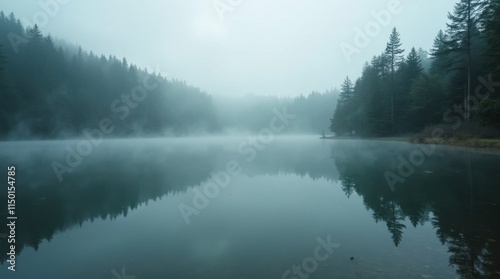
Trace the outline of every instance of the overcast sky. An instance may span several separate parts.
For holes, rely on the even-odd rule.
[[[152,69],[159,69],[215,95],[231,95],[238,96],[246,94],[292,96],[338,87],[348,74],[353,80],[359,77],[363,63],[384,50],[392,28],[396,27],[401,34],[403,46],[407,51],[414,46],[429,49],[437,32],[446,28],[447,14],[458,0],[379,0],[375,1],[361,0],[338,1],[334,0],[121,0],[2,0],[0,9],[7,13],[13,12],[24,22],[39,23],[43,32],[76,44],[97,54],[114,55],[127,58],[129,62]],[[375,23],[373,14],[385,10],[391,13],[390,5],[397,7],[397,1],[401,7],[392,9],[392,16],[387,22]],[[356,28],[370,30],[369,41],[361,45],[355,43]],[[58,10],[54,7],[46,13],[41,3],[61,3]],[[341,47],[349,45],[357,48],[357,53],[345,55]]]

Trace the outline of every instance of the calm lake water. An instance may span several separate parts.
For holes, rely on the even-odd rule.
[[[16,273],[7,270],[7,205],[2,201],[0,235],[1,256],[0,278],[83,278],[129,279],[170,278],[229,278],[234,279],[277,278],[500,278],[500,157],[499,153],[448,147],[435,147],[389,142],[320,140],[315,137],[283,137],[266,144],[257,141],[255,146],[244,144],[244,138],[150,139],[108,140],[90,150],[80,147],[88,156],[70,159],[71,172],[62,173],[60,182],[53,169],[53,161],[66,165],[67,148],[77,149],[78,141],[0,143],[1,181],[7,181],[7,166],[16,165],[16,253]],[[7,183],[3,184],[0,196],[1,201],[7,200]]]

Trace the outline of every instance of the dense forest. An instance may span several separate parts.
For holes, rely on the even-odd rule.
[[[84,129],[98,127],[100,119],[110,118],[117,127],[114,135],[119,136],[128,135],[140,132],[148,134],[164,132],[168,129],[175,133],[181,133],[192,127],[203,128],[210,131],[216,128],[215,117],[210,96],[196,88],[188,86],[181,81],[169,80],[155,74],[150,74],[134,65],[128,63],[126,59],[120,60],[113,56],[105,57],[86,52],[81,49],[64,51],[61,46],[57,47],[50,36],[43,36],[37,25],[26,30],[12,13],[8,18],[0,12],[0,41],[2,54],[1,97],[3,101],[0,105],[0,135],[16,138],[52,138],[76,136]],[[185,107],[180,104],[190,104]]]
[[[328,118],[336,104],[337,92],[332,90],[293,98],[259,97],[251,95],[237,99],[217,100],[197,87],[190,86],[184,81],[169,78],[148,71],[115,56],[96,55],[79,47],[42,34],[37,25],[25,28],[12,12],[8,17],[0,11],[0,99],[0,139],[49,139],[81,137],[84,130],[99,128],[104,118],[106,126],[114,125],[110,137],[141,136],[181,136],[236,131],[257,132],[269,126],[269,121],[273,116],[273,109],[287,107],[288,112],[297,116],[295,121],[288,128],[289,132],[320,134],[328,129],[329,123]]]
[[[432,49],[428,52],[413,48],[406,52],[402,47],[402,37],[394,27],[384,52],[376,56],[364,65],[361,77],[354,81],[347,77],[341,87],[339,103],[331,120],[331,131],[337,135],[378,136],[387,136],[411,134],[436,125],[451,133],[464,135],[469,134],[482,137],[496,137],[500,128],[500,104],[499,95],[495,91],[498,87],[500,79],[500,0],[460,0],[448,17],[447,29],[437,34]]]
[[[332,90],[293,98],[263,97],[251,95],[237,98],[213,97],[199,88],[189,85],[184,81],[169,78],[148,71],[115,56],[98,55],[42,34],[38,26],[26,27],[11,13],[8,17],[0,11],[0,97],[4,100],[0,105],[0,139],[48,139],[80,137],[85,129],[97,128],[104,118],[114,125],[112,137],[136,136],[179,136],[242,131],[257,132],[266,127],[273,114],[273,109],[286,107],[288,112],[297,116],[287,129],[288,133],[307,133],[322,134],[329,129],[337,135],[386,136],[414,134],[440,124],[448,133],[486,137],[500,137],[500,100],[495,90],[500,79],[500,0],[460,0],[450,14],[446,30],[438,32],[432,48],[428,51],[415,47],[408,51],[402,48],[402,37],[394,27],[385,50],[364,65],[361,77],[354,81],[347,77],[338,91]]]

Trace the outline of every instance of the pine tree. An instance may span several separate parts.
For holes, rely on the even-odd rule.
[[[449,49],[448,38],[446,34],[441,29],[436,36],[434,40],[433,46],[431,50],[431,61],[432,59],[431,73],[434,74],[444,76],[449,69],[450,65],[450,60],[448,59]]]
[[[500,16],[500,0],[491,0],[487,8],[484,16],[485,20],[485,31],[487,46],[486,54],[490,62],[489,64],[491,71],[497,75],[500,75]]]
[[[466,104],[466,120],[470,120],[470,102],[468,101],[471,95],[472,87],[472,70],[472,43],[474,38],[480,35],[482,25],[481,22],[484,11],[487,4],[487,0],[461,0],[455,6],[453,14],[449,12],[448,17],[451,23],[447,24],[449,37],[449,41],[447,43],[449,47],[448,52],[452,53],[451,62],[455,64],[465,62],[466,66],[467,77]],[[461,61],[463,56],[465,57],[465,61]]]
[[[28,43],[26,44],[25,53],[25,59],[26,59],[25,63],[31,64],[31,70],[29,74],[32,78],[34,74],[38,77],[42,73],[43,69],[44,60],[46,59],[44,51],[44,39],[42,34],[37,25],[32,28],[28,28],[27,32],[29,39]]]
[[[403,54],[405,50],[401,49],[402,44],[400,40],[400,36],[395,27],[390,35],[390,39],[385,50],[385,54],[389,60],[391,80],[391,121],[395,122],[394,121],[394,90],[395,92],[394,78],[395,72],[399,64],[404,60]]]
[[[1,89],[2,75],[3,77],[4,68],[3,64],[5,63],[5,57],[3,56],[2,47],[3,47],[0,43],[0,87]]]
[[[3,102],[0,102],[0,136],[2,136],[9,130],[8,123],[9,116],[8,111],[12,106],[9,102],[5,101],[8,100],[10,101],[7,96],[6,91],[4,88],[4,82],[3,78],[4,68],[5,58],[2,54],[2,45],[0,45],[0,98]]]
[[[412,49],[407,57],[406,62],[408,68],[407,69],[407,76],[410,80],[412,83],[419,77],[423,70],[420,57],[414,47]]]
[[[390,61],[388,56],[384,53],[380,54],[382,55],[374,56],[372,59],[371,63],[371,67],[376,71],[379,78],[379,79],[384,80],[391,76],[391,68],[389,63]]]
[[[30,39],[30,43],[35,43],[39,44],[42,42],[43,38],[43,36],[37,24],[34,24],[36,25],[32,28],[28,28],[27,33],[27,34]]]
[[[387,79],[390,73],[387,56],[383,53],[382,55],[374,57],[370,66],[365,67],[361,79],[362,81],[359,85],[359,90],[363,91],[362,95],[363,101],[362,108],[365,112],[365,118],[361,125],[363,134],[373,136],[384,136],[393,133],[393,123],[391,120],[391,100],[390,91],[387,86]]]
[[[421,48],[420,47],[417,51],[419,57],[421,61],[421,65],[424,72],[428,73],[430,71],[431,65],[431,61],[429,56],[429,52]]]
[[[345,80],[341,86],[341,90],[339,98],[335,112],[331,122],[330,130],[338,135],[342,134],[346,132],[352,134],[353,128],[353,116],[352,111],[354,95],[354,87],[352,82],[348,76]]]
[[[396,76],[396,83],[398,87],[398,93],[395,97],[395,127],[397,132],[406,132],[412,129],[410,125],[411,121],[410,109],[411,99],[410,92],[413,85],[420,76],[423,70],[420,57],[415,48],[412,48],[405,61],[401,64]]]
[[[349,106],[353,98],[353,93],[354,91],[353,84],[348,76],[346,78],[342,85],[341,84],[341,89],[339,101],[339,105],[345,106]]]

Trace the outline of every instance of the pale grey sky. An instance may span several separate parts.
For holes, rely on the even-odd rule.
[[[215,95],[230,95],[237,96],[246,94],[292,96],[338,87],[348,74],[353,79],[359,77],[363,63],[384,50],[392,28],[397,27],[402,37],[403,47],[407,50],[414,46],[429,49],[437,32],[446,28],[447,14],[452,10],[456,0],[378,0],[374,1],[362,0],[339,1],[327,0],[124,0],[1,0],[0,9],[7,13],[13,12],[25,22],[39,23],[43,32],[79,45],[98,54],[113,54],[141,67],[157,68]],[[355,43],[356,27],[371,32],[363,46]],[[349,45],[358,48],[349,60],[340,48]],[[392,15],[376,23],[374,13]]]

